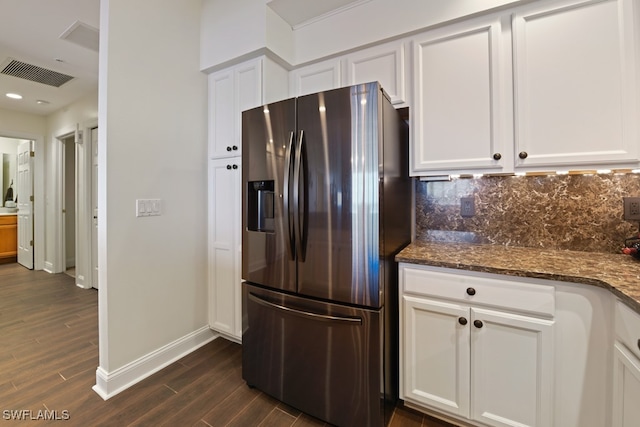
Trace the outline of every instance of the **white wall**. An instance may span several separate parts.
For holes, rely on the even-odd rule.
[[[278,57],[284,65],[295,66],[363,47],[384,40],[395,38],[485,11],[516,3],[534,0],[458,0],[436,1],[414,0],[372,0],[315,21],[301,25],[293,29],[268,7],[265,0],[203,0],[201,27],[201,69],[210,72],[244,60],[259,52],[266,50]]]
[[[46,132],[46,121],[45,117],[41,116],[23,113],[2,109],[0,107],[0,136],[14,137],[19,134],[37,135],[44,136]]]
[[[204,0],[202,4],[201,19],[198,25],[199,31],[201,26],[202,35],[201,50],[201,63],[200,68],[204,70],[210,67],[245,55],[265,47],[266,43],[266,4],[264,0]]]
[[[206,162],[206,76],[200,72],[200,51],[199,47],[201,0],[136,0],[101,0],[100,102],[99,137],[99,261],[100,371],[105,376],[146,355],[207,325],[206,304],[207,245],[206,240],[207,175]],[[135,218],[135,200],[155,197],[162,200],[162,216]]]
[[[436,1],[414,0],[372,0],[310,24],[298,27],[293,33],[295,65],[305,63],[387,39],[403,35],[501,6],[519,2],[523,0],[458,0]]]

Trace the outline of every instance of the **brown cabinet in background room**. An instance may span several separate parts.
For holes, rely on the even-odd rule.
[[[17,258],[17,215],[7,215],[5,216],[0,216],[0,263],[9,262],[15,262]]]

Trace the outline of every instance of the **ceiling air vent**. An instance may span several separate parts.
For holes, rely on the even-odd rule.
[[[59,87],[74,78],[74,77],[30,64],[25,63],[12,59],[7,65],[2,68],[1,74],[12,76],[52,86]]]

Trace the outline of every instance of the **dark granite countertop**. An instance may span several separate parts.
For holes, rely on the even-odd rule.
[[[433,242],[415,241],[400,252],[394,259],[398,262],[418,264],[481,272],[577,283],[601,287],[609,290],[633,309],[640,314],[640,261],[628,255],[561,250],[555,250],[485,244]]]

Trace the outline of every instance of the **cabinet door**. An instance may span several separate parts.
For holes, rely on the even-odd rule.
[[[503,55],[507,53],[501,44],[501,23],[499,18],[485,18],[429,32],[414,39],[413,43],[414,59],[414,96],[411,122],[413,133],[410,168],[413,176],[429,174],[440,171],[493,172],[501,171],[509,156],[505,151],[505,125],[510,120],[504,98],[509,87],[511,70]]]
[[[515,15],[513,23],[514,35],[516,167],[539,166],[576,167],[603,164],[610,165],[623,164],[634,166],[638,158],[636,122],[638,117],[635,102],[637,96],[634,67],[635,57],[632,0],[585,0],[557,3],[534,4]]]
[[[209,302],[209,324],[211,328],[237,339],[241,339],[241,288],[240,257],[241,205],[240,201],[241,159],[235,158],[211,160],[209,168]]]
[[[398,105],[407,103],[405,88],[405,46],[403,42],[393,42],[356,52],[346,56],[347,70],[347,84],[351,85],[378,81],[389,96],[392,103]]]
[[[222,157],[231,155],[231,146],[237,145],[235,141],[236,135],[236,123],[234,111],[235,100],[234,91],[234,75],[233,70],[224,70],[219,72],[209,75],[208,80],[209,115],[208,120],[209,152],[212,158]]]
[[[234,157],[241,154],[241,111],[258,106],[262,103],[262,59],[257,59],[211,74],[208,79],[209,117],[208,123],[209,151],[211,158]]]
[[[291,84],[290,93],[294,96],[300,96],[328,90],[338,88],[342,86],[342,64],[341,60],[329,60],[303,67],[292,71],[290,80]]]
[[[633,355],[622,343],[616,342],[614,349],[614,363],[613,418],[613,427],[635,427],[640,426],[640,360]]]
[[[403,299],[403,318],[404,326],[402,366],[402,398],[468,418],[469,408],[469,308],[461,305],[413,297],[405,295]]]
[[[552,321],[472,307],[471,312],[471,418],[491,426],[501,427],[510,426],[536,426],[540,427],[552,425],[553,381]]]
[[[234,71],[235,77],[235,84],[234,89],[235,97],[236,113],[234,116],[234,126],[235,132],[232,150],[233,155],[239,155],[241,152],[241,145],[242,111],[244,111],[262,105],[262,60],[257,60],[249,61],[236,67]]]

